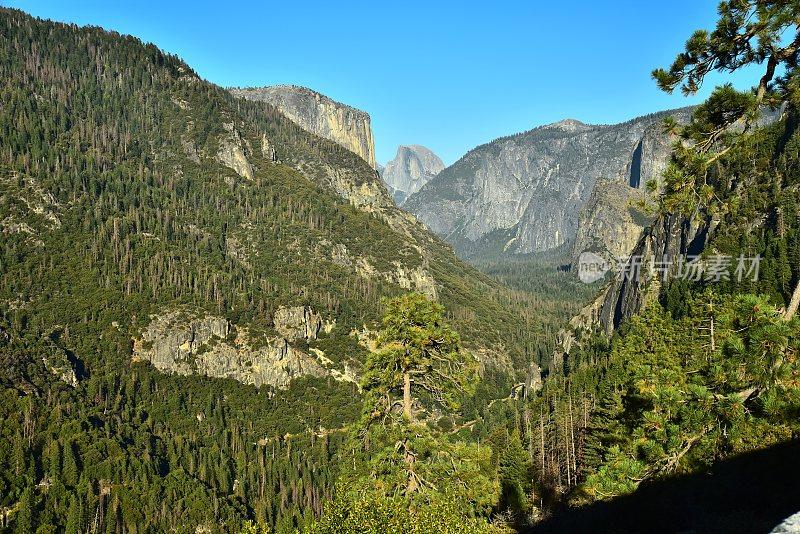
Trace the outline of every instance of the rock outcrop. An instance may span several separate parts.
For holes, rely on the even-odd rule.
[[[383,180],[389,189],[398,205],[402,204],[406,198],[417,191],[445,168],[441,159],[429,149],[420,145],[402,145],[397,148],[396,157],[387,164],[380,173]]]
[[[672,114],[680,121],[688,120],[690,108],[640,117],[619,125],[589,125],[573,120],[567,120],[497,140],[474,149],[453,165],[445,169],[405,202],[404,207],[449,241],[462,254],[467,250],[501,250],[513,254],[542,252],[573,245],[577,237],[581,246],[587,245],[625,255],[635,243],[634,237],[650,220],[630,211],[631,205],[642,197],[642,191],[648,181],[659,176],[668,160],[671,141],[661,127],[663,119]]]
[[[181,311],[174,311],[164,315],[154,316],[140,338],[134,341],[134,361],[149,361],[160,371],[185,375],[200,375],[219,378],[231,378],[240,382],[257,386],[268,385],[278,388],[286,387],[293,378],[304,376],[322,376],[328,373],[327,369],[314,357],[292,346],[284,336],[254,340],[246,329],[233,330],[225,318]],[[280,315],[288,321],[278,323],[296,339],[299,333],[303,337],[319,331],[314,331],[315,319],[311,322],[305,322],[308,317],[319,317],[308,309],[300,308],[303,312],[298,316],[293,311]]]
[[[20,234],[29,242],[38,247],[44,246],[42,236],[51,231],[61,227],[60,213],[62,208],[51,193],[45,190],[39,182],[33,177],[3,170],[0,174],[0,228],[0,234],[5,239],[7,235]]]
[[[288,341],[296,341],[302,339],[307,341],[315,339],[323,326],[323,321],[321,316],[317,314],[309,307],[295,306],[297,307],[281,307],[273,314],[273,321],[275,329],[282,337]]]
[[[642,232],[642,228],[651,222],[652,215],[640,207],[640,203],[648,202],[647,195],[641,189],[633,189],[626,184],[611,180],[599,180],[596,185],[586,204],[579,214],[577,232],[574,242],[572,257],[573,263],[582,252],[593,252],[608,259],[624,259],[635,246]]]
[[[226,134],[220,137],[217,158],[219,162],[233,170],[243,178],[251,181],[255,178],[252,166],[247,158],[245,145],[243,140],[233,123],[223,123]]]
[[[333,141],[355,153],[376,169],[374,141],[371,126],[371,119],[367,113],[338,102],[308,88],[290,85],[277,85],[259,88],[235,88],[229,89],[234,96],[256,101],[268,102],[305,130]]]
[[[800,532],[800,511],[788,518],[780,524],[773,529],[769,534],[796,534]]]
[[[42,361],[49,372],[71,387],[77,387],[78,383],[78,379],[74,368],[68,357],[67,353],[61,348],[54,346],[50,348],[49,353],[42,357]]]
[[[368,279],[381,279],[397,285],[403,289],[417,291],[435,300],[438,296],[437,281],[427,269],[428,265],[424,262],[416,267],[411,267],[398,260],[390,262],[391,269],[380,269],[373,265],[375,258],[361,257],[353,257],[345,245],[340,243],[335,244],[327,240],[323,240],[318,244],[317,253],[330,257],[333,263],[346,268],[356,275]]]
[[[648,302],[657,297],[661,282],[656,266],[668,265],[678,258],[696,255],[703,251],[716,226],[712,219],[700,216],[688,217],[677,215],[659,215],[653,223],[644,230],[630,253],[633,262],[622,276],[616,275],[610,280],[593,300],[571,319],[569,327],[558,332],[551,368],[560,369],[574,346],[583,342],[587,334],[599,330],[610,336],[623,323],[642,310]]]
[[[640,264],[635,268],[636,276],[616,276],[604,290],[598,301],[602,300],[602,306],[598,308],[599,313],[597,319],[603,330],[610,334],[622,323],[641,310],[650,296],[654,296],[657,292],[660,279],[653,275],[652,265],[663,265],[680,257],[699,255],[704,249],[715,224],[711,219],[697,216],[690,218],[679,215],[662,215],[657,218],[653,224],[645,229],[631,253],[631,257]]]

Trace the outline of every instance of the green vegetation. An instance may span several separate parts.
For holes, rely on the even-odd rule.
[[[798,38],[786,39],[800,15],[791,2],[722,2],[720,27],[712,34],[697,33],[671,69],[654,73],[662,88],[696,90],[707,72],[766,62],[761,85],[748,94],[723,85],[696,113],[688,127],[666,124],[681,136],[664,183],[660,217],[681,217],[682,224],[708,228],[703,255],[762,256],[761,277],[755,281],[655,281],[643,289],[644,308],[609,337],[588,331],[571,340],[560,328],[592,293],[551,262],[483,264],[486,276],[458,261],[448,247],[388,204],[359,209],[340,196],[330,175],[380,191],[373,171],[348,151],[301,130],[268,105],[242,101],[199,79],[185,63],[131,37],[33,19],[17,11],[0,10],[0,340],[0,529],[15,532],[264,532],[494,532],[526,527],[564,506],[614,498],[674,474],[700,472],[731,456],[800,437],[800,201],[800,95],[797,84]],[[131,358],[134,341],[153,314],[186,307],[227,318],[233,343],[239,327],[262,339],[275,334],[271,315],[281,305],[309,305],[336,327],[297,348],[323,351],[337,369],[357,369],[360,386],[329,377],[296,377],[287,390],[248,386],[231,380],[167,375]],[[253,169],[252,181],[220,162],[217,153],[233,136]],[[407,290],[398,270],[423,270],[433,280],[437,301]],[[780,103],[786,110],[776,123],[759,128],[758,111]],[[372,351],[353,333],[379,329]],[[276,153],[258,150],[265,137]]]
[[[798,382],[800,339],[797,320],[786,322],[779,312],[763,298],[746,295],[720,297],[709,291],[692,299],[687,316],[673,320],[659,305],[650,308],[630,322],[626,333],[613,343],[603,378],[612,393],[602,401],[618,406],[613,421],[597,424],[591,433],[594,450],[606,451],[600,465],[587,466],[591,472],[581,489],[591,498],[607,498],[632,491],[640,483],[659,476],[708,468],[717,459],[790,439],[800,431],[800,386]]]
[[[388,300],[377,351],[371,355],[367,363],[362,384],[365,394],[364,412],[361,422],[352,432],[351,444],[347,448],[353,451],[353,468],[343,473],[336,500],[329,505],[313,532],[457,532],[464,528],[474,532],[491,531],[486,519],[497,501],[498,487],[488,448],[452,438],[434,425],[434,412],[455,410],[476,378],[469,356],[461,349],[458,337],[443,320],[443,307],[414,293]]]
[[[623,324],[610,340],[603,333],[581,334],[567,356],[566,373],[548,378],[541,393],[519,407],[518,423],[537,469],[534,486],[540,506],[553,511],[564,501],[576,505],[627,494],[658,479],[710,469],[717,461],[800,437],[800,324],[794,314],[800,280],[799,217],[800,177],[797,165],[800,142],[796,88],[797,40],[797,6],[783,2],[722,2],[720,23],[715,33],[696,32],[670,70],[653,72],[661,88],[671,90],[683,81],[685,92],[694,93],[711,70],[731,71],[748,64],[764,61],[765,75],[753,92],[738,92],[725,84],[695,111],[691,122],[681,129],[671,120],[665,124],[679,135],[660,201],[660,220],[678,216],[686,226],[706,228],[703,258],[709,261],[714,255],[761,257],[760,278],[737,281],[735,262],[720,282],[672,278],[663,283],[655,279],[641,290],[645,308]],[[759,127],[758,115],[767,105],[784,105],[783,115],[775,124]],[[784,69],[784,76],[773,84],[776,66]]]
[[[535,342],[526,346],[525,362],[534,362],[545,371],[549,370],[553,354],[557,349],[558,333],[601,288],[601,282],[586,285],[575,276],[575,272],[566,269],[564,263],[556,260],[563,254],[559,252],[552,257],[543,255],[525,255],[511,256],[491,261],[477,261],[475,266],[488,275],[511,289],[519,296],[520,300],[536,311],[538,322]]]
[[[755,130],[736,141],[737,147],[716,160],[708,175],[716,187],[711,206],[698,205],[687,221],[705,221],[709,211],[723,215],[706,245],[704,255],[761,256],[760,277],[754,281],[747,277],[738,283],[731,264],[729,281],[712,282],[672,279],[662,284],[655,281],[643,289],[649,306],[621,326],[610,340],[602,333],[580,334],[566,357],[565,374],[553,373],[546,379],[542,391],[515,405],[511,414],[495,415],[493,421],[514,420],[510,430],[520,432],[531,464],[535,467],[528,495],[535,507],[531,515],[554,513],[566,503],[580,505],[624,495],[662,478],[711,470],[716,462],[800,437],[800,323],[790,307],[800,276],[800,215],[798,211],[800,176],[796,165],[800,136],[795,108],[789,106],[786,117],[773,125]],[[668,191],[661,205],[672,206]]]
[[[185,307],[226,318],[232,326],[262,337],[274,334],[272,315],[279,306],[307,305],[337,326],[313,342],[339,370],[363,368],[367,352],[351,332],[376,325],[381,315],[381,297],[404,293],[398,269],[424,269],[468,350],[486,350],[486,366],[496,379],[483,385],[472,402],[504,396],[515,375],[538,332],[537,307],[456,259],[451,249],[389,204],[361,210],[339,195],[331,176],[381,192],[375,172],[349,151],[303,131],[269,105],[236,100],[225,90],[201,80],[184,62],[136,39],[100,30],[38,20],[17,11],[1,9],[0,20],[0,274],[0,512],[11,529],[76,532],[86,530],[158,532],[203,525],[211,531],[234,531],[251,524],[286,532],[310,523],[333,493],[341,447],[348,427],[357,421],[362,398],[353,385],[328,378],[300,378],[286,391],[246,386],[230,381],[162,375],[146,364],[131,362],[133,342],[154,314]],[[221,163],[218,154],[225,144],[236,143],[253,169],[252,180]],[[48,369],[74,370],[77,383],[73,389]],[[358,274],[359,259],[369,263],[375,274]],[[265,137],[276,154],[259,149]]]

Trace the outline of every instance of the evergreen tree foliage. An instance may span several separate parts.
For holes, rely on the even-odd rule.
[[[333,494],[341,462],[353,459],[342,450],[351,426],[358,422],[362,397],[354,385],[328,377],[295,379],[287,390],[246,386],[230,380],[164,375],[131,358],[133,343],[154,314],[183,307],[218,316],[262,339],[275,335],[272,314],[282,305],[310,306],[337,325],[302,350],[322,350],[337,369],[363,370],[368,352],[351,333],[379,324],[382,297],[404,294],[402,275],[419,268],[430,274],[445,319],[464,333],[453,340],[472,352],[480,347],[503,361],[480,388],[448,385],[437,392],[414,391],[422,406],[450,406],[465,399],[475,407],[503,395],[535,338],[546,329],[538,318],[547,315],[525,292],[505,290],[499,283],[458,261],[449,247],[390,205],[361,210],[343,197],[330,177],[346,177],[356,190],[381,187],[373,169],[341,146],[305,132],[269,105],[238,100],[223,89],[201,80],[185,62],[131,36],[36,19],[16,10],[0,9],[0,267],[0,510],[16,510],[28,489],[33,531],[166,531],[190,528],[223,533],[258,524],[286,533],[310,525]],[[220,162],[217,153],[234,131],[254,173],[251,181]],[[446,455],[472,457],[464,473],[478,472],[486,450],[464,441]],[[77,386],[66,385],[44,362],[63,359],[76,371]],[[452,352],[447,343],[440,352],[474,364],[467,351]],[[359,259],[366,261],[375,276],[358,274]],[[274,158],[260,149],[265,138],[276,151]],[[420,451],[437,443],[421,434]],[[440,357],[426,348],[425,358]]]
[[[432,418],[434,408],[458,409],[458,393],[466,389],[475,378],[461,349],[458,336],[443,320],[443,308],[421,295],[412,293],[386,301],[382,329],[379,335],[380,347],[368,361],[362,384],[365,393],[364,416],[359,426],[354,429],[349,447],[352,451],[352,468],[341,475],[336,498],[312,531],[327,532],[421,532],[427,529],[455,531],[460,528],[482,532],[490,529],[486,519],[497,501],[498,484],[489,448],[455,439],[437,429]]]

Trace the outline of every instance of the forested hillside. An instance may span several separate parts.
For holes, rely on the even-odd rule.
[[[489,380],[475,394],[472,404],[480,411],[491,398],[507,396],[516,374],[525,368],[537,332],[556,327],[537,318],[550,303],[540,303],[521,292],[512,292],[457,260],[449,248],[393,205],[375,172],[357,156],[331,142],[306,133],[267,104],[237,100],[225,90],[199,79],[186,63],[130,36],[34,19],[18,11],[0,12],[0,229],[0,347],[2,395],[0,425],[0,523],[18,531],[161,531],[201,524],[212,530],[236,530],[247,520],[286,528],[309,521],[332,491],[341,439],[361,411],[357,382],[381,312],[380,298],[414,289],[438,298]],[[203,355],[235,354],[217,376],[240,376],[258,372],[246,351],[265,348],[278,372],[294,381],[255,388],[230,379],[162,374],[146,361],[131,361],[137,343],[144,355],[153,343],[142,340],[144,328],[163,316],[179,321],[205,317],[224,325],[226,335],[195,344],[195,322],[160,333],[190,347],[170,354],[167,364],[191,369]],[[326,329],[285,343],[278,319],[297,309],[325,321]]]
[[[660,481],[681,475],[715,472],[717,463],[752,451],[771,448],[800,436],[800,320],[789,311],[800,276],[800,219],[797,208],[800,195],[797,157],[800,140],[796,111],[792,107],[781,122],[738,140],[735,149],[722,156],[707,177],[716,189],[712,200],[692,205],[688,216],[675,211],[658,219],[683,218],[683,228],[718,220],[708,236],[701,262],[707,267],[719,256],[762,257],[758,281],[746,276],[738,283],[735,260],[721,280],[652,279],[641,288],[641,308],[623,320],[610,340],[601,327],[563,335],[573,342],[557,351],[565,372],[546,380],[542,393],[522,408],[522,425],[529,430],[532,463],[537,469],[539,505],[553,510],[567,502],[577,505],[629,495],[641,486],[648,487],[638,509],[628,507],[628,516],[618,518],[631,528],[673,531],[705,525],[701,532],[767,532],[775,523],[775,508],[787,515],[800,505],[794,498],[784,499],[776,481],[773,496],[767,482],[758,501],[736,503],[736,513],[710,498],[695,500],[692,511],[674,507],[672,517],[657,506]],[[665,211],[679,199],[677,187],[693,187],[689,182],[673,183],[662,204]],[[720,492],[730,492],[737,485],[760,483],[758,478],[721,480]],[[570,528],[568,510],[557,517],[552,529]],[[682,247],[679,234],[676,242],[663,244],[665,250]],[[597,531],[615,531],[612,524],[603,524]],[[659,509],[659,515],[647,516],[650,508]]]
[[[772,462],[769,450],[784,458],[785,443],[800,439],[800,323],[796,315],[800,294],[800,132],[798,119],[796,6],[773,2],[722,2],[716,31],[695,33],[669,70],[655,70],[654,76],[662,89],[671,90],[681,85],[687,95],[697,90],[709,70],[735,70],[750,63],[765,63],[760,85],[751,91],[737,91],[729,85],[718,87],[684,127],[667,120],[664,126],[677,136],[672,159],[664,174],[665,188],[654,224],[643,233],[622,276],[614,278],[563,334],[552,368],[564,370],[546,380],[542,392],[521,408],[520,427],[527,431],[531,464],[537,481],[526,489],[537,494],[537,501],[528,505],[534,513],[613,499],[645,489],[627,502],[640,508],[617,506],[617,522],[592,523],[592,513],[571,524],[569,510],[564,510],[543,528],[643,531],[765,532],[800,507],[794,482],[790,490],[767,464],[763,475],[777,477],[773,486],[758,477],[757,467],[719,481],[720,495],[733,493],[734,488],[765,483],[757,500],[725,505],[712,496],[676,505],[656,500],[671,498],[664,481],[680,476],[714,473],[717,465],[736,465],[737,458],[757,450],[766,464]],[[779,122],[763,127],[756,126],[765,106],[783,110]],[[786,67],[785,75],[776,78],[777,66]]]
[[[751,92],[723,85],[683,123],[667,119],[662,125],[676,142],[662,177],[663,193],[633,252],[643,261],[637,275],[610,280],[603,288],[579,284],[565,265],[525,262],[482,265],[488,276],[459,261],[448,246],[394,205],[374,169],[347,149],[303,130],[266,103],[245,101],[198,77],[188,64],[130,36],[36,19],[18,11],[0,9],[0,498],[0,532],[316,532],[498,533],[534,530],[761,532],[792,511],[800,484],[769,481],[800,438],[800,119],[798,7],[786,2],[723,1],[716,31],[695,33],[670,69],[653,72],[660,88],[695,93],[708,73],[761,64],[763,79]],[[706,506],[707,473],[722,473],[729,486],[758,488],[754,499]],[[648,514],[668,484],[698,499],[672,514]],[[592,520],[597,505],[644,502],[638,513]],[[741,271],[737,258],[758,259],[759,272]],[[767,109],[781,117],[766,127],[758,119]]]

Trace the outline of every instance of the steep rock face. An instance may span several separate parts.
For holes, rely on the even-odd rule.
[[[295,306],[297,307],[280,307],[274,314],[273,319],[275,330],[284,338],[289,341],[295,341],[300,339],[311,340],[316,339],[317,335],[323,327],[323,321],[321,316],[317,314],[309,307]]]
[[[673,262],[676,258],[697,255],[704,251],[709,243],[717,234],[721,222],[705,213],[697,213],[690,217],[678,214],[661,214],[651,221],[643,218],[644,228],[634,241],[634,246],[625,251],[618,247],[616,257],[622,259],[630,255],[629,261],[641,261],[637,277],[617,277],[611,281],[598,298],[583,311],[593,320],[582,324],[575,323],[571,326],[583,326],[587,328],[599,324],[605,332],[610,334],[624,322],[640,311],[646,302],[657,293],[661,281],[653,272],[652,266]],[[659,179],[666,165],[669,146],[662,135],[652,129],[643,137],[642,180]],[[784,111],[782,107],[776,110],[764,109],[756,125],[762,127],[775,122]],[[633,236],[634,225],[630,225],[630,234],[619,240],[626,241]],[[603,225],[598,225],[598,231],[603,232]],[[689,118],[681,115],[682,121]],[[634,219],[642,216],[633,214]]]
[[[605,243],[606,238],[617,233],[617,228],[608,226],[621,221],[624,227],[632,222],[624,216],[630,200],[641,196],[640,189],[653,177],[658,176],[668,159],[670,142],[659,126],[667,115],[674,115],[680,121],[687,119],[691,110],[687,108],[644,116],[619,125],[601,126],[587,125],[574,120],[567,120],[497,140],[474,149],[453,165],[445,169],[406,201],[404,206],[437,233],[444,236],[461,252],[476,243],[488,250],[495,247],[510,253],[526,253],[541,252],[572,244],[579,234],[582,221],[588,226],[580,238],[588,243],[599,241],[604,248],[620,250],[632,244],[628,238],[622,243]],[[615,189],[614,197],[599,190],[590,206],[593,194],[600,185],[607,190]],[[645,220],[636,220],[640,230],[646,224]],[[601,203],[613,198],[613,205],[607,206]],[[501,236],[503,243],[488,242]],[[603,223],[593,226],[600,218]]]
[[[563,362],[574,344],[584,342],[588,333],[601,331],[610,336],[623,324],[641,311],[657,298],[665,280],[697,272],[701,273],[713,265],[713,253],[717,247],[716,240],[734,237],[736,241],[742,232],[750,233],[756,228],[766,223],[775,212],[769,206],[768,211],[758,214],[748,212],[734,216],[729,212],[711,214],[701,207],[691,215],[661,212],[644,228],[629,254],[618,255],[616,259],[628,262],[623,266],[618,266],[624,272],[615,274],[590,303],[571,319],[568,328],[560,331],[553,362]],[[760,195],[759,188],[754,186],[754,175],[737,182],[734,189],[720,195],[725,199],[734,198],[744,203],[751,187]],[[784,112],[785,106],[773,110],[764,108],[755,126],[764,127],[780,119]],[[657,178],[662,169],[654,165],[642,171],[642,178]],[[646,137],[643,144],[644,150],[661,151],[665,147],[656,140],[648,147]],[[712,259],[704,259],[700,255],[711,252]],[[691,265],[684,263],[690,260],[697,262]]]
[[[630,266],[622,276],[616,274],[591,301],[575,316],[570,320],[568,328],[559,331],[551,368],[560,369],[575,345],[583,342],[587,334],[599,330],[610,336],[619,326],[642,310],[648,302],[657,297],[662,281],[653,268],[658,265],[664,265],[676,258],[699,254],[705,247],[716,226],[712,219],[669,214],[660,215],[643,231],[630,253]]]
[[[626,184],[614,181],[599,180],[585,206],[580,212],[572,257],[574,262],[582,252],[590,251],[605,257],[615,258],[624,258],[635,246],[640,236],[643,226],[650,223],[650,216],[636,206],[647,198],[643,190],[632,188]]]
[[[375,170],[354,153],[335,141],[329,141],[330,146],[319,140],[313,141],[306,128],[289,119],[275,106],[263,99],[251,98],[257,102],[267,102],[269,109],[262,110],[269,116],[283,123],[279,130],[259,133],[257,138],[246,138],[240,127],[245,125],[223,124],[225,132],[220,138],[216,160],[235,171],[246,179],[264,167],[273,165],[290,167],[312,181],[329,188],[360,210],[375,213],[391,224],[403,216],[395,207],[390,196]],[[288,146],[280,141],[289,138],[295,146]],[[256,161],[261,158],[260,167],[250,163]],[[231,90],[236,94],[246,90]]]
[[[593,251],[610,258],[624,258],[633,250],[643,229],[652,222],[652,216],[641,209],[640,204],[655,200],[646,193],[647,185],[652,182],[656,185],[655,191],[659,191],[663,174],[669,161],[673,140],[664,132],[662,120],[649,123],[632,153],[628,164],[620,177],[599,180],[579,215],[578,226],[572,253],[573,262],[583,251]],[[673,115],[680,122],[687,122],[690,117],[689,110],[680,110]]]
[[[638,270],[638,276],[615,277],[604,291],[598,302],[602,299],[602,306],[598,308],[597,320],[604,330],[610,334],[622,323],[641,310],[649,296],[656,293],[660,280],[652,274],[651,266],[673,261],[680,256],[696,255],[702,252],[715,226],[712,220],[695,217],[691,218],[673,214],[659,216],[652,225],[645,229],[631,253],[631,258],[640,258],[641,266]]]
[[[270,338],[256,342],[246,329],[238,330],[234,339],[230,339],[231,327],[225,318],[176,311],[154,317],[139,339],[134,341],[134,361],[149,361],[158,369],[164,372],[186,375],[196,374],[219,378],[230,378],[244,383],[258,386],[269,385],[279,388],[286,387],[293,378],[307,375],[324,376],[328,371],[317,359],[294,347],[283,337]]]
[[[277,85],[260,88],[234,88],[229,91],[236,96],[251,100],[268,102],[277,108],[289,118],[307,131],[336,142],[361,157],[374,169],[376,168],[374,142],[369,114],[333,100],[308,88],[288,85]]]
[[[417,191],[444,169],[444,165],[440,158],[428,148],[420,145],[400,145],[397,150],[395,158],[387,163],[386,167],[381,172],[381,177],[394,196],[396,203],[402,204],[406,198]]]
[[[221,137],[219,141],[219,149],[217,155],[217,160],[224,165],[232,169],[243,178],[251,181],[255,178],[252,166],[247,158],[245,145],[241,136],[232,123],[224,123],[223,126],[227,133],[227,135]]]

